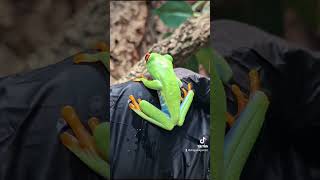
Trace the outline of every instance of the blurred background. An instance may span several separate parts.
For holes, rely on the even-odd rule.
[[[247,23],[258,27],[266,31],[277,35],[289,41],[314,50],[320,50],[320,0],[259,0],[261,1],[253,0],[214,0],[212,15],[214,19],[229,19]]]
[[[97,41],[109,41],[108,37],[109,33],[107,13],[109,3],[103,0],[29,0],[0,0],[0,77],[21,72],[26,72],[36,68],[43,67],[57,62],[87,48],[92,48]]]
[[[85,49],[93,47],[97,41],[104,41],[109,42],[109,3],[104,0],[31,0],[27,1],[19,0],[0,0],[0,77],[21,72],[25,72],[54,63]],[[213,0],[213,19],[231,19],[257,26],[266,31],[277,35],[287,40],[314,50],[320,50],[320,0],[265,0],[261,1],[251,0]],[[133,66],[143,55],[151,45],[169,36],[176,27],[170,27],[159,18],[159,14],[153,13],[154,10],[159,8],[168,1],[124,1],[120,2],[114,1],[110,5],[112,10],[110,23],[111,29],[111,66],[113,70],[111,79],[115,80],[119,78]],[[196,61],[188,61],[189,69],[202,71],[202,64]],[[192,8],[196,1],[184,1]]]
[[[169,37],[174,30],[189,17],[199,13],[206,13],[210,12],[210,3],[205,1],[198,2],[194,1],[124,1],[88,0],[32,0],[28,1],[18,0],[0,0],[0,77],[29,71],[56,63],[68,57],[86,49],[94,47],[95,43],[102,41],[110,42],[111,60],[111,82],[115,81],[126,74],[130,69],[147,51],[153,44],[165,38]],[[190,68],[198,71],[198,61],[193,61],[197,58],[192,57]],[[180,12],[180,15],[175,16],[173,12]],[[165,14],[171,14],[165,18]]]

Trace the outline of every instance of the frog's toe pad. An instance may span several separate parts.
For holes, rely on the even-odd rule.
[[[131,80],[135,82],[140,82],[142,80],[139,78],[135,78]]]
[[[91,130],[91,132],[94,132],[96,128],[100,124],[100,120],[99,119],[95,117],[91,117],[88,121],[88,125]]]
[[[250,94],[254,94],[256,91],[260,90],[260,86],[261,84],[259,74],[257,70],[255,69],[251,69],[253,70],[250,70],[249,74],[248,74],[250,82]]]
[[[188,83],[188,91],[192,90],[192,84],[190,83]]]
[[[138,99],[138,103],[132,94],[131,96],[130,94],[129,98],[131,102],[130,104],[129,102],[129,107],[132,109],[137,110],[141,110],[139,104],[141,101],[141,99]]]
[[[183,88],[181,88],[181,89],[183,93],[183,97],[184,99],[187,95],[187,91]]]
[[[133,110],[137,108],[131,103],[129,103],[130,110],[131,109]]]

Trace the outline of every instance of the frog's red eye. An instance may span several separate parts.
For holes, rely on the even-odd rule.
[[[147,53],[145,56],[145,61],[147,62],[148,61],[150,57],[150,53]]]

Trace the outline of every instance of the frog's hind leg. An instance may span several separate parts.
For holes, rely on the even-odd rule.
[[[162,128],[170,131],[173,129],[174,125],[171,121],[168,115],[166,114],[150,103],[144,100],[138,99],[138,103],[132,95],[129,96],[131,102],[129,105],[130,108],[141,117],[146,120]]]
[[[182,126],[184,122],[185,118],[186,115],[188,111],[193,100],[194,94],[193,90],[191,90],[192,87],[190,82],[188,85],[188,91],[187,91],[183,89],[184,97],[182,102],[180,106],[180,117],[177,125],[180,126]]]
[[[257,91],[250,96],[250,100],[246,106],[245,110],[241,114],[237,120],[228,132],[225,138],[224,145],[224,158],[225,172],[227,176],[226,180],[227,179],[239,179],[241,172],[258,136],[259,136],[260,130],[263,124],[268,107],[269,101],[267,97],[262,91]]]

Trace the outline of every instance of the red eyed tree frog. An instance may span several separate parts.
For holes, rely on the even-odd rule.
[[[188,85],[188,90],[183,89],[181,80],[177,77],[173,69],[173,58],[168,54],[162,55],[155,53],[147,53],[145,56],[146,66],[147,70],[150,74],[153,80],[149,80],[143,77],[144,76],[137,78],[133,81],[140,81],[148,88],[157,91],[160,103],[161,110],[152,104],[147,101],[139,99],[137,102],[133,95],[128,96],[132,103],[129,103],[129,107],[142,118],[166,130],[171,131],[176,125],[181,126],[183,125],[186,115],[193,100],[194,94],[192,87],[190,82]],[[183,97],[181,97],[180,87],[183,92]]]

